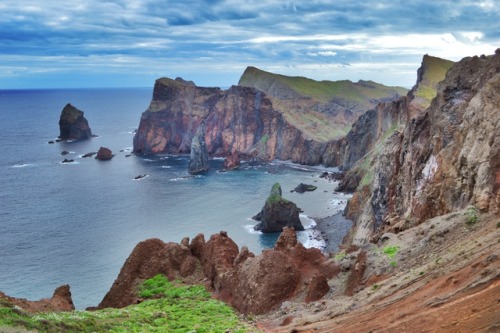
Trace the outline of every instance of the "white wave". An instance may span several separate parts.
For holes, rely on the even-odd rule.
[[[216,160],[225,160],[225,158],[223,157],[214,157],[211,159]]]
[[[179,177],[175,178],[171,178],[170,181],[182,181],[191,179],[196,178],[200,178],[204,176],[200,175],[190,175],[188,176]]]
[[[16,168],[22,168],[26,167],[35,166],[35,164],[29,163],[18,163],[20,164],[16,164],[11,167]]]
[[[145,158],[143,158],[143,161],[148,162],[153,162],[156,160]]]
[[[258,231],[254,229],[254,225],[245,225],[244,227],[248,233],[253,234],[262,234],[262,232],[260,231]]]
[[[317,225],[315,220],[303,214],[300,214],[300,218],[305,230],[297,233],[297,237],[300,242],[307,248],[317,248],[323,251],[326,246],[326,243],[322,236],[320,232],[316,227]]]
[[[164,165],[162,166],[161,167],[161,168],[168,169],[172,168],[172,166]]]
[[[122,149],[124,150],[122,151],[127,152],[131,152],[133,149],[133,147],[126,147]]]

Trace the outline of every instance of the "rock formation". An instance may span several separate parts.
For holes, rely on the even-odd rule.
[[[228,303],[243,313],[262,314],[276,308],[285,300],[306,297],[308,301],[314,301],[323,297],[329,290],[327,280],[338,273],[338,269],[318,249],[306,249],[297,240],[295,232],[292,228],[285,228],[277,242],[274,249],[265,251],[260,255],[256,256],[245,247],[240,251],[235,243],[223,232],[213,235],[206,243],[203,234],[197,235],[188,245],[188,239],[184,239],[181,244],[165,243],[157,239],[149,239],[138,244],[126,261],[113,285],[97,308],[114,307],[124,307],[141,301],[137,294],[137,287],[140,282],[157,274],[164,274],[171,280],[178,278],[189,283],[205,283],[208,288],[213,291],[216,297]]]
[[[188,170],[190,174],[197,174],[209,170],[208,153],[205,142],[205,132],[203,124],[201,124],[192,140],[191,147],[190,156],[190,160],[188,166]]]
[[[114,156],[112,152],[109,148],[104,147],[100,147],[100,148],[97,153],[95,159],[104,161],[105,160],[109,160]],[[91,156],[90,154],[89,156]]]
[[[301,99],[305,104],[296,107],[293,112],[284,112],[289,109],[275,97],[271,100],[265,93],[253,87],[234,86],[225,91],[217,88],[208,88],[198,87],[183,80],[174,80],[163,78],[156,80],[150,106],[142,115],[139,127],[134,137],[134,152],[139,154],[162,153],[189,153],[192,139],[201,122],[205,124],[205,141],[209,154],[228,156],[235,153],[242,157],[256,157],[263,160],[282,159],[304,164],[319,164],[327,161],[332,165],[339,161],[336,157],[324,156],[329,140],[337,141],[346,134],[349,127],[362,111],[356,111],[356,116],[352,116],[347,102],[344,113],[349,116],[334,116],[338,113],[325,107],[318,107],[318,102],[305,94]],[[374,83],[363,83],[367,104],[363,106],[364,110],[376,104],[374,97],[383,100],[399,96],[396,89],[386,89]],[[368,96],[368,92],[378,91],[376,96]],[[346,118],[339,127],[339,117]],[[248,80],[244,80],[245,84],[250,84]],[[338,129],[332,131],[332,126]]]
[[[253,229],[266,233],[281,232],[284,227],[290,227],[299,231],[305,230],[300,220],[299,215],[300,211],[296,204],[283,198],[280,183],[275,183],[272,188],[263,208],[254,218],[255,220],[260,221]]]
[[[34,313],[39,312],[69,311],[75,310],[75,308],[72,299],[69,285],[63,285],[55,289],[53,296],[49,299],[43,299],[36,301],[29,301],[25,299],[10,297],[0,292],[0,301],[5,300],[12,304],[17,306],[22,309],[26,311]]]
[[[301,183],[292,191],[299,193],[303,193],[307,191],[313,191],[317,189],[317,187],[313,185]]]
[[[239,155],[235,152],[226,157],[224,161],[224,170],[232,170],[236,169],[240,167],[240,162]]]
[[[84,116],[84,111],[79,110],[69,103],[63,108],[61,113],[59,123],[60,133],[59,138],[62,140],[83,140],[88,139],[92,137],[92,133],[87,120]]]
[[[464,58],[449,70],[444,81],[438,85],[438,91],[429,108],[420,112],[380,144],[377,150],[368,154],[345,175],[344,184],[349,184],[356,192],[348,207],[348,215],[357,221],[356,231],[353,235],[354,244],[366,243],[372,236],[383,231],[388,224],[398,225],[398,231],[431,218],[474,204],[479,210],[496,212],[500,210],[499,176],[500,160],[499,125],[496,121],[499,117],[500,50],[495,55],[490,56]]]

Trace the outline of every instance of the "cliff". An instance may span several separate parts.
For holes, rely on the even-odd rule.
[[[371,81],[364,81],[352,82],[348,80],[334,81],[318,81],[303,77],[294,77],[276,74],[264,71],[254,67],[247,67],[239,81],[238,85],[256,88],[265,93],[272,100],[274,107],[282,113],[288,122],[316,141],[323,142],[340,138],[346,135],[352,124],[360,115],[376,106],[378,102],[391,101],[407,93],[406,89],[399,87],[390,87]]]
[[[357,188],[347,210],[349,216],[358,222],[353,238],[355,244],[365,244],[370,238],[387,230],[402,230],[418,224],[430,218],[472,205],[482,211],[498,212],[500,208],[499,135],[500,99],[500,50],[495,55],[465,58],[453,66],[448,72],[445,80],[438,85],[437,95],[432,101],[429,108],[410,119],[405,126],[396,131],[361,160],[347,174],[345,183]]]
[[[218,88],[197,87],[182,80],[174,80],[163,78],[156,81],[150,106],[142,115],[138,129],[134,138],[134,151],[141,154],[162,153],[189,153],[192,139],[197,128],[203,123],[206,129],[205,140],[208,152],[212,155],[227,156],[234,154],[244,157],[256,157],[263,160],[281,159],[309,165],[321,164],[338,165],[338,159],[325,154],[329,145],[334,147],[340,138],[346,134],[352,123],[359,115],[364,107],[376,104],[375,97],[390,99],[398,95],[398,91],[370,82],[356,84],[365,93],[356,93],[354,100],[358,100],[364,94],[363,102],[353,108],[345,106],[340,113],[337,106],[326,107],[332,103],[331,93],[312,96],[301,95],[295,99],[296,91],[285,85],[277,97],[270,97],[256,87],[234,86],[225,91]],[[294,110],[284,107],[289,104],[287,97],[301,103],[294,103]],[[349,85],[336,90],[338,94],[350,91]],[[248,83],[248,69],[240,81]],[[311,83],[310,91],[315,91],[317,84]]]

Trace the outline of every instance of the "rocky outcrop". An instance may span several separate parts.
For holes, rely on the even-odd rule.
[[[299,217],[299,209],[296,204],[283,198],[280,183],[275,183],[272,188],[263,208],[254,218],[261,222],[254,226],[255,230],[265,233],[281,232],[284,227],[289,227],[300,231],[304,229]]]
[[[339,158],[334,147],[328,150],[329,154],[335,151],[335,156],[325,156],[328,146],[335,147],[337,141],[346,134],[352,123],[359,115],[353,116],[350,111],[338,117],[336,111],[319,110],[317,101],[305,95],[299,99],[305,102],[292,110],[275,97],[271,100],[266,94],[254,87],[242,86],[234,86],[227,90],[212,88],[197,87],[182,80],[174,80],[163,78],[156,80],[150,107],[142,115],[139,127],[134,137],[134,152],[139,154],[164,153],[189,153],[192,139],[201,122],[205,124],[205,140],[208,153],[219,156],[228,156],[237,153],[240,157],[255,158],[268,161],[273,159],[290,160],[297,163],[313,165],[319,164],[338,165]],[[398,96],[396,89],[382,89],[381,95],[376,94],[377,98],[383,99]],[[372,93],[380,88],[377,84],[367,83],[362,86]],[[364,108],[363,111],[377,103],[372,95]]]
[[[112,159],[113,155],[114,156],[112,152],[109,148],[104,147],[100,147],[96,155],[95,159],[103,161]],[[91,156],[93,155],[89,155],[87,156]]]
[[[4,300],[24,310],[32,313],[43,312],[48,312],[71,311],[75,309],[72,299],[69,285],[63,285],[55,289],[53,296],[49,299],[43,299],[36,301],[31,301],[24,299],[11,297],[4,294],[5,293],[0,292],[0,301]]]
[[[188,166],[188,172],[191,174],[196,174],[207,171],[209,169],[209,165],[208,161],[209,159],[205,141],[205,132],[203,124],[201,124],[195,135],[192,140],[191,147],[190,156],[190,160]]]
[[[224,170],[231,170],[238,169],[240,166],[240,159],[238,154],[237,153],[233,153],[231,154],[225,158],[224,163],[224,167],[223,165]]]
[[[276,308],[285,300],[307,297],[308,302],[322,298],[329,290],[327,280],[338,273],[338,269],[318,249],[306,249],[297,240],[295,232],[292,228],[285,228],[273,249],[265,251],[260,255],[256,256],[245,247],[240,251],[235,243],[223,232],[213,235],[206,243],[202,234],[197,235],[189,245],[186,238],[181,244],[165,243],[157,239],[146,240],[138,244],[126,261],[112,287],[98,307],[124,307],[141,301],[136,292],[139,283],[158,274],[164,274],[171,280],[179,278],[188,283],[204,283],[213,292],[216,297],[230,304],[242,313],[262,314]]]
[[[294,188],[293,192],[302,193],[306,192],[307,191],[313,191],[317,189],[317,187],[313,185],[301,183],[299,185]]]
[[[358,173],[359,185],[348,207],[348,215],[357,221],[353,240],[355,244],[362,244],[370,240],[372,236],[382,233],[386,227],[396,227],[398,231],[418,224],[430,218],[448,213],[471,204],[483,211],[500,212],[499,176],[499,144],[500,94],[500,50],[495,55],[465,58],[453,66],[448,72],[445,80],[438,85],[438,91],[429,108],[407,122],[406,126],[395,132],[362,160],[346,176],[345,181]]]
[[[61,113],[59,123],[60,133],[59,138],[62,140],[83,140],[88,139],[92,137],[92,133],[87,120],[84,116],[84,112],[78,109],[69,103],[63,108]]]

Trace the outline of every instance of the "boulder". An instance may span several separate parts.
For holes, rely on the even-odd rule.
[[[300,211],[296,204],[283,198],[280,183],[275,183],[260,213],[256,215],[260,218],[260,223],[254,226],[254,230],[261,231],[264,233],[281,232],[284,227],[290,227],[296,230],[302,231],[304,228],[300,220],[299,215]]]
[[[317,187],[316,186],[302,183],[301,183],[292,191],[299,193],[303,193],[307,191],[313,191],[317,189]]]
[[[224,170],[231,170],[236,169],[240,167],[240,161],[238,153],[234,152],[233,153],[227,156],[224,161]]]
[[[84,112],[80,110],[68,103],[62,110],[59,122],[60,133],[59,138],[62,140],[83,140],[88,139],[92,137],[92,133],[87,120],[84,116]]]
[[[100,147],[95,158],[95,159],[100,160],[109,160],[115,155],[113,155],[111,150],[105,147]]]
[[[205,130],[203,125],[201,124],[192,140],[191,146],[190,159],[188,167],[189,174],[196,174],[204,172],[209,169],[208,158],[208,153],[205,142]]]

